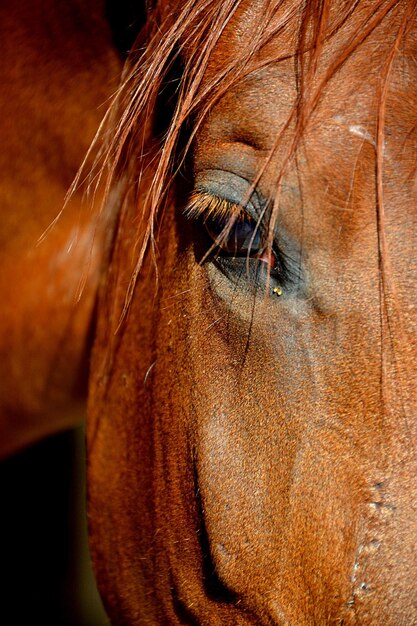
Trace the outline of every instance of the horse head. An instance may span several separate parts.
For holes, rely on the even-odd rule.
[[[90,520],[94,561],[101,590],[114,624],[266,624],[298,626],[316,624],[410,624],[416,622],[416,432],[413,376],[416,366],[415,333],[415,142],[417,89],[415,79],[415,2],[319,1],[171,0],[149,10],[142,55],[127,75],[114,107],[113,134],[108,149],[111,177],[119,183],[120,213],[100,305],[91,376],[88,431]]]

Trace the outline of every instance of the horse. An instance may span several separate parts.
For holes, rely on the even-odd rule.
[[[82,300],[75,307],[76,292],[91,245],[94,214],[82,208],[82,193],[74,193],[65,213],[40,246],[39,240],[64,204],[65,196],[103,116],[103,105],[118,84],[122,62],[112,44],[111,32],[99,2],[90,2],[88,6],[75,2],[59,6],[47,0],[20,3],[5,1],[1,4],[2,56],[1,76],[4,89],[0,104],[2,148],[0,169],[2,176],[1,194],[2,224],[0,284],[4,294],[0,320],[1,380],[0,400],[2,456],[10,455],[32,442],[76,424],[84,415],[88,357],[89,329],[98,278],[100,235],[96,240]]]
[[[98,293],[89,379],[87,433],[90,543],[97,580],[111,623],[122,626],[157,624],[294,626],[417,623],[416,586],[415,387],[412,380],[416,369],[415,261],[416,15],[416,0],[165,0],[148,5],[146,22],[122,72],[121,83],[71,190],[73,202],[86,173],[94,208],[90,213],[97,249],[83,250],[95,272],[82,270],[81,303],[92,299],[79,345],[86,346],[94,293]],[[40,244],[40,250],[71,211],[69,203]]]

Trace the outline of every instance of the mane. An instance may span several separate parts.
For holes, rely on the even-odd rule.
[[[397,313],[388,314],[386,302],[397,300],[390,279],[389,257],[385,240],[383,188],[383,150],[387,94],[393,65],[403,39],[410,30],[417,0],[381,0],[365,3],[355,0],[338,3],[336,17],[332,0],[265,0],[261,21],[245,46],[218,71],[206,76],[212,54],[236,14],[244,5],[244,0],[186,0],[173,10],[169,2],[162,0],[149,9],[146,23],[128,60],[121,85],[98,134],[95,144],[100,146],[90,180],[105,182],[105,197],[116,185],[124,189],[120,217],[120,224],[129,204],[136,203],[138,228],[134,243],[135,256],[130,279],[113,331],[117,331],[129,308],[136,282],[148,250],[155,252],[156,230],[174,182],[199,129],[209,113],[224,94],[257,71],[286,59],[294,59],[297,97],[284,130],[277,135],[269,160],[279,145],[284,131],[292,124],[292,139],[277,181],[277,195],[269,224],[269,241],[271,245],[279,201],[279,191],[283,177],[303,137],[307,124],[317,107],[328,84],[372,32],[394,11],[398,13],[392,45],[381,65],[381,77],[376,116],[375,158],[377,222],[381,292],[381,310],[388,319]],[[260,56],[270,42],[295,23],[294,50],[285,57],[271,54]],[[317,74],[326,42],[344,28],[344,33],[323,76]],[[146,197],[138,199],[140,183],[145,174],[151,178]],[[362,18],[361,28],[349,29],[350,18],[360,9]],[[161,121],[159,102],[165,98],[170,111],[167,119]],[[187,128],[187,140],[181,144],[184,128]]]

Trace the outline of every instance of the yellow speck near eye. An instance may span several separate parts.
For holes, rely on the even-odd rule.
[[[274,292],[277,296],[281,296],[282,294],[282,288],[279,286],[278,286],[273,289],[273,294]]]

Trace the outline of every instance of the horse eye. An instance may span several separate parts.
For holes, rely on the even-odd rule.
[[[238,218],[231,220],[224,217],[217,217],[213,216],[206,219],[204,223],[207,232],[217,249],[218,253],[233,257],[245,256],[258,257],[262,252],[263,248],[261,234],[259,226],[248,214],[242,214]]]

